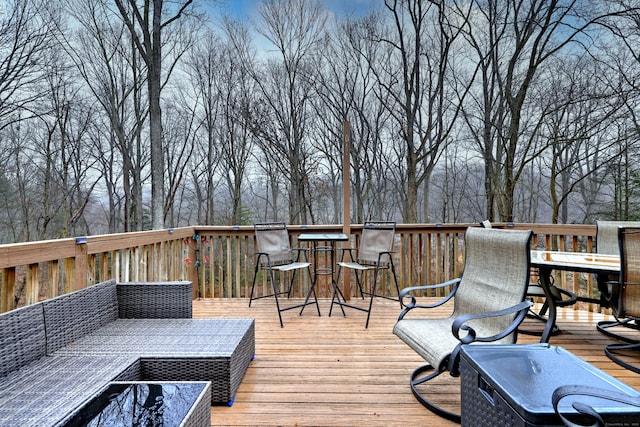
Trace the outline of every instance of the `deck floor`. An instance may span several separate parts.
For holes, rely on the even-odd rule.
[[[201,299],[194,302],[194,317],[250,317],[256,319],[256,355],[241,384],[234,405],[212,407],[212,425],[247,426],[359,426],[456,425],[432,414],[414,399],[408,383],[411,371],[425,362],[391,332],[400,310],[397,302],[375,299],[369,329],[364,328],[366,313],[350,309],[345,317],[338,311],[328,316],[330,300],[320,300],[322,317],[318,317],[315,306],[308,306],[301,317],[296,310],[283,312],[284,328],[280,328],[274,301],[267,299],[255,301],[249,309],[247,299]],[[596,330],[595,324],[603,315],[566,308],[559,312],[559,323],[563,332],[551,338],[551,344],[561,346],[633,387],[640,388],[640,376],[613,364],[603,353],[604,344],[612,341]],[[437,397],[439,403],[459,412],[459,380],[444,374],[437,384],[430,385],[429,394]],[[537,337],[520,334],[518,343],[537,342]],[[525,325],[536,327],[534,321],[526,320]]]

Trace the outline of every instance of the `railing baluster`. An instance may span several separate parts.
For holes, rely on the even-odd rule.
[[[0,312],[5,312],[11,310],[15,308],[15,291],[16,271],[16,267],[11,267],[2,269],[2,284],[0,298]]]
[[[34,263],[27,266],[26,283],[26,305],[32,304],[39,301],[39,264]]]
[[[47,298],[52,298],[58,296],[59,290],[59,260],[54,260],[49,262],[48,263],[47,273],[48,275]]]

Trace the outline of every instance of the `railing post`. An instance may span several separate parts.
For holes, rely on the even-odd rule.
[[[343,247],[348,247],[351,239],[351,220],[350,216],[351,212],[350,199],[350,161],[351,139],[351,129],[349,121],[344,121],[343,126],[343,212],[343,233],[349,236],[349,241],[343,243]],[[346,300],[349,301],[351,297],[351,277],[350,268],[343,269],[343,292]],[[335,257],[336,255],[335,247],[333,253]],[[330,262],[335,263],[334,258]]]
[[[87,287],[87,258],[88,254],[87,245],[87,237],[76,237],[75,265],[74,284],[72,287],[73,290],[77,290],[82,289]]]

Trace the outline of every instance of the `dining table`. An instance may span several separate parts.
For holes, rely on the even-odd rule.
[[[560,297],[559,291],[555,284],[552,276],[554,271],[561,271],[594,274],[599,291],[602,290],[606,281],[620,275],[620,257],[616,255],[591,253],[539,250],[531,251],[530,266],[538,269],[540,284],[543,289],[548,307],[548,315],[540,342],[547,343],[556,324],[557,314],[557,307],[555,303]],[[579,301],[597,302],[602,303],[602,301],[578,296]]]

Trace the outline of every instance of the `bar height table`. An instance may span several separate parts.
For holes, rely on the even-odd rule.
[[[298,235],[298,241],[304,241],[311,242],[313,246],[314,274],[313,285],[315,287],[317,276],[324,275],[330,276],[332,286],[334,289],[338,286],[335,280],[335,270],[334,266],[335,262],[335,242],[344,241],[349,241],[349,235],[342,233],[305,233]],[[328,251],[330,259],[330,267],[318,267],[318,253],[323,251]],[[326,242],[326,245],[318,246],[318,242]]]

